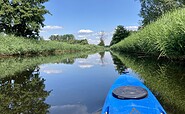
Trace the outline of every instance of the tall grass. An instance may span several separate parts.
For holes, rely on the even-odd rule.
[[[146,85],[152,90],[155,95],[157,95],[158,99],[163,105],[169,114],[181,114],[185,113],[185,88],[184,90],[185,84],[184,85],[185,77],[185,69],[184,64],[175,63],[170,61],[157,61],[156,59],[146,58],[137,58],[137,57],[126,54],[123,54],[113,53],[113,55],[118,57],[128,68],[130,68],[140,75],[144,80]]]
[[[76,44],[74,45],[60,42],[54,41],[40,41],[27,39],[19,37],[17,37],[10,35],[6,35],[0,34],[0,55],[17,55],[34,54],[50,53],[61,52],[59,53],[68,52],[86,51],[93,50],[98,50],[103,48],[93,45],[82,45]]]
[[[134,34],[130,36],[118,43],[112,46],[111,49],[114,50],[128,52],[136,52],[156,55],[160,57],[163,56],[170,58],[184,58],[185,56],[185,9],[181,9],[170,12],[164,15],[155,22],[154,22],[147,26],[143,29]]]

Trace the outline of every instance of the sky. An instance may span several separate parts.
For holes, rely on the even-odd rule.
[[[56,35],[71,34],[75,35],[76,40],[77,39],[87,39],[90,44],[98,44],[100,40],[100,35],[102,31],[104,32],[104,36],[105,44],[109,45],[116,27],[119,25],[123,25],[126,28],[130,30],[136,30],[139,25],[139,20],[142,20],[139,16],[140,6],[139,0],[49,0],[48,2],[44,4],[47,10],[49,10],[52,15],[47,14],[43,16],[46,18],[44,22],[45,26],[40,32],[40,36],[44,36],[44,39],[48,39],[50,35]]]

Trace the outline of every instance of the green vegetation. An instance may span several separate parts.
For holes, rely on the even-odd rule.
[[[105,33],[106,32],[102,31],[100,33],[100,43],[99,41],[98,46],[105,46],[104,39],[105,41]]]
[[[185,1],[183,0],[138,0],[141,2],[141,6],[140,15],[143,19],[142,22],[143,26],[145,26],[151,23],[152,22],[156,21],[158,18],[167,12],[172,11],[175,9],[179,8],[184,7],[185,3]]]
[[[185,86],[184,81],[185,83],[185,68],[183,63],[175,63],[171,61],[164,61],[166,60],[157,61],[157,57],[156,59],[148,58],[138,58],[138,56],[132,56],[127,54],[123,54],[113,53],[113,55],[119,58],[128,68],[132,68],[133,71],[137,72],[142,79],[144,79],[145,84],[149,87],[158,99],[168,113],[169,114],[184,114],[185,112]],[[120,65],[123,66],[125,65]]]
[[[56,54],[58,55],[42,56],[33,57],[21,58],[1,58],[0,61],[0,71],[1,73],[0,78],[8,77],[17,75],[17,77],[20,72],[26,71],[29,71],[35,69],[38,65],[42,64],[51,63],[60,63],[71,64],[73,63],[75,58],[87,58],[87,55],[90,54],[96,53],[96,51],[94,51],[88,50],[90,51],[83,52],[63,54],[62,55]]]
[[[87,45],[88,43],[87,39],[78,40],[74,38],[76,37],[72,34],[66,34],[64,35],[51,35],[49,38],[50,40],[64,42],[71,44],[78,44]]]
[[[38,38],[39,36],[39,31],[44,25],[43,23],[45,19],[44,16],[46,14],[50,12],[44,8],[46,7],[43,4],[49,0],[0,0],[0,32],[3,32],[7,34],[13,34],[17,36],[20,36],[32,38]]]
[[[111,46],[119,42],[124,39],[130,35],[130,32],[123,27],[125,26],[120,25],[116,27],[118,28],[115,29],[115,34],[114,32],[112,39],[110,43],[110,47]]]
[[[1,56],[6,55],[4,56],[11,55],[21,55],[44,54],[59,53],[79,52],[79,51],[100,50],[104,48],[100,47],[93,45],[80,45],[78,44],[74,45],[61,42],[55,41],[47,41],[41,40],[27,39],[19,37],[9,36],[0,34],[0,54]]]
[[[159,19],[155,22],[145,27],[137,33],[133,34],[115,45],[114,45],[110,48],[113,50],[128,52],[133,52],[150,54],[159,56],[160,57],[177,58],[181,59],[184,58],[185,54],[185,9],[179,9],[181,10],[176,10],[171,13],[168,13],[164,15]]]

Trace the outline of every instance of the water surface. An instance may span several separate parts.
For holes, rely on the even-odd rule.
[[[72,63],[68,64],[61,63],[55,64],[48,64],[40,65],[40,76],[45,79],[46,90],[52,90],[49,97],[46,99],[46,103],[50,104],[51,105],[50,110],[49,108],[50,113],[57,114],[62,112],[64,114],[86,114],[97,113],[95,112],[102,108],[105,98],[110,87],[114,81],[118,76],[118,74],[114,66],[110,53],[105,53],[105,55],[101,55],[97,53],[98,54],[90,55],[86,58],[76,59]]]
[[[154,58],[139,56],[140,55],[133,56],[125,54],[102,52],[103,53],[91,54],[90,55],[78,53],[53,56],[25,58],[20,58],[0,59],[0,69],[1,73],[0,78],[0,112],[7,114],[12,113],[21,114],[19,113],[44,114],[48,113],[55,114],[97,114],[101,112],[106,96],[112,84],[127,67],[131,69],[135,75],[142,79],[147,87],[151,89],[151,90],[168,113],[169,114],[185,114],[185,65],[183,62],[179,62],[162,60],[158,60]]]

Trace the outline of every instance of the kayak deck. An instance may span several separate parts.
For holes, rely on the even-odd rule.
[[[110,89],[103,107],[102,114],[166,114],[165,110],[163,108],[155,97],[152,93],[140,80],[128,73],[129,74],[124,74],[119,77],[115,82]],[[115,96],[115,90],[120,88],[124,88],[119,90],[118,90],[117,94],[120,94],[121,96],[117,95],[120,97]],[[139,93],[138,91],[140,90],[134,89],[132,87],[140,88],[141,90],[141,92]],[[131,87],[131,90],[130,90],[126,87]],[[138,96],[142,96],[138,98],[137,96],[137,92],[138,92]],[[127,92],[129,93],[130,91],[130,96],[129,98],[129,94],[127,94]],[[144,94],[145,91],[148,94]],[[134,95],[132,94],[136,94],[136,98]],[[125,96],[126,93],[126,98]],[[142,93],[143,91],[143,95]]]

